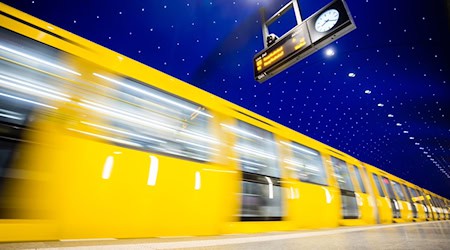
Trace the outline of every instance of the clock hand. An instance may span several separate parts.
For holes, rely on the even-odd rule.
[[[326,23],[330,21],[331,20],[326,20],[321,26],[321,27],[325,25]]]
[[[339,19],[329,19],[325,21],[321,26],[321,27],[327,23],[327,22],[332,21],[336,21]]]

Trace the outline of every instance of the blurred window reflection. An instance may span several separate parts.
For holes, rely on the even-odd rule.
[[[406,197],[405,197],[410,204],[412,205],[411,207],[413,215],[413,218],[418,218],[418,213],[417,208],[414,204],[412,197],[413,194],[409,191],[412,190],[404,184],[401,184],[401,185],[403,189],[406,194]]]
[[[387,178],[382,176],[382,178],[381,176],[384,185],[387,191],[388,195],[388,197],[392,199],[396,199],[396,197],[392,188],[391,183],[390,185],[390,180]]]
[[[404,193],[401,187],[397,182],[393,181],[391,181],[392,184],[394,188],[395,193],[396,193],[398,198],[403,201],[406,201],[406,198]]]
[[[431,195],[431,200],[435,207],[440,207],[438,200],[434,195]]]
[[[378,192],[381,197],[385,197],[385,195],[380,182],[378,175],[377,176],[374,172],[373,175],[373,179],[376,185]]]
[[[416,192],[421,199],[420,199],[423,205],[428,205],[428,203],[426,201],[426,197],[425,195],[421,190],[417,189],[416,188]]]
[[[151,151],[199,161],[209,161],[212,155],[216,155],[218,151],[215,146],[218,142],[211,133],[209,124],[212,117],[205,108],[167,93],[135,80],[116,76],[105,75],[94,73],[99,81],[105,81],[113,87],[109,90],[111,96],[102,102],[83,100],[81,105],[97,112],[105,119],[106,125],[99,124],[91,121],[82,121],[80,122],[94,129],[108,139],[113,143],[146,151]]]
[[[357,179],[359,183],[360,188],[362,193],[366,193],[366,191],[364,183],[362,179],[360,171],[358,167],[354,166],[352,167],[354,167],[354,171]]]
[[[61,69],[68,69],[61,62],[60,58],[62,53],[56,49],[25,37],[0,27],[0,122],[5,125],[12,125],[25,126],[31,118],[30,114],[34,111],[38,110],[42,113],[50,113],[57,109],[58,102],[68,102],[70,97],[63,90],[64,86],[67,82],[64,77],[67,74],[71,74]]]
[[[349,172],[349,170],[346,162],[337,158],[331,157],[332,159],[332,163],[336,178],[339,184],[340,189],[351,191],[355,191],[353,186]]]
[[[237,144],[234,149],[239,153],[240,159],[240,166],[242,171],[275,177],[280,177],[280,172],[277,161],[276,145],[273,139],[273,134],[269,132],[244,122],[238,120],[238,126],[240,130],[246,132],[239,135]]]
[[[419,197],[420,199],[419,195],[420,196],[416,191],[416,190],[410,187],[408,187],[408,189],[412,196],[413,199],[414,197],[415,202],[420,202],[421,204]]]
[[[294,168],[295,173],[297,178],[302,181],[317,184],[323,185],[327,185],[326,173],[323,165],[320,153],[316,150],[304,146],[296,142],[292,142],[292,144],[288,144],[292,150],[292,160],[285,160],[285,163],[288,163],[290,167]]]
[[[404,197],[408,200],[407,201],[411,202],[412,200],[412,196],[410,195],[412,195],[409,188],[404,184],[402,184],[403,190],[405,191],[406,195],[406,197]]]

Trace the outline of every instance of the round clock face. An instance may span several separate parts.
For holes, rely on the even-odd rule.
[[[329,9],[321,14],[318,18],[315,23],[315,29],[319,32],[324,32],[328,31],[335,26],[338,21],[339,17],[339,12],[335,9]]]

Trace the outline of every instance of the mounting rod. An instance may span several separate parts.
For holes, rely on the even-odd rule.
[[[262,26],[263,40],[264,48],[268,48],[269,47],[268,40],[269,35],[270,35],[268,27],[270,25],[292,8],[293,8],[295,15],[297,23],[297,25],[300,25],[303,21],[301,16],[300,7],[298,1],[299,0],[292,0],[276,12],[273,16],[266,20],[266,12],[265,8],[261,7],[260,11],[262,22]]]

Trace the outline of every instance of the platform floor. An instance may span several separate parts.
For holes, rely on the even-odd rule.
[[[437,222],[430,222],[354,227],[348,227],[310,231],[282,232],[276,232],[260,234],[228,235],[205,237],[150,238],[146,239],[123,239],[119,240],[113,239],[35,242],[17,243],[0,243],[0,249],[66,249],[70,250],[79,249],[84,250],[131,249],[212,249],[216,250],[239,249],[274,249],[278,250],[291,249],[388,249],[450,249],[450,221],[439,221]]]

